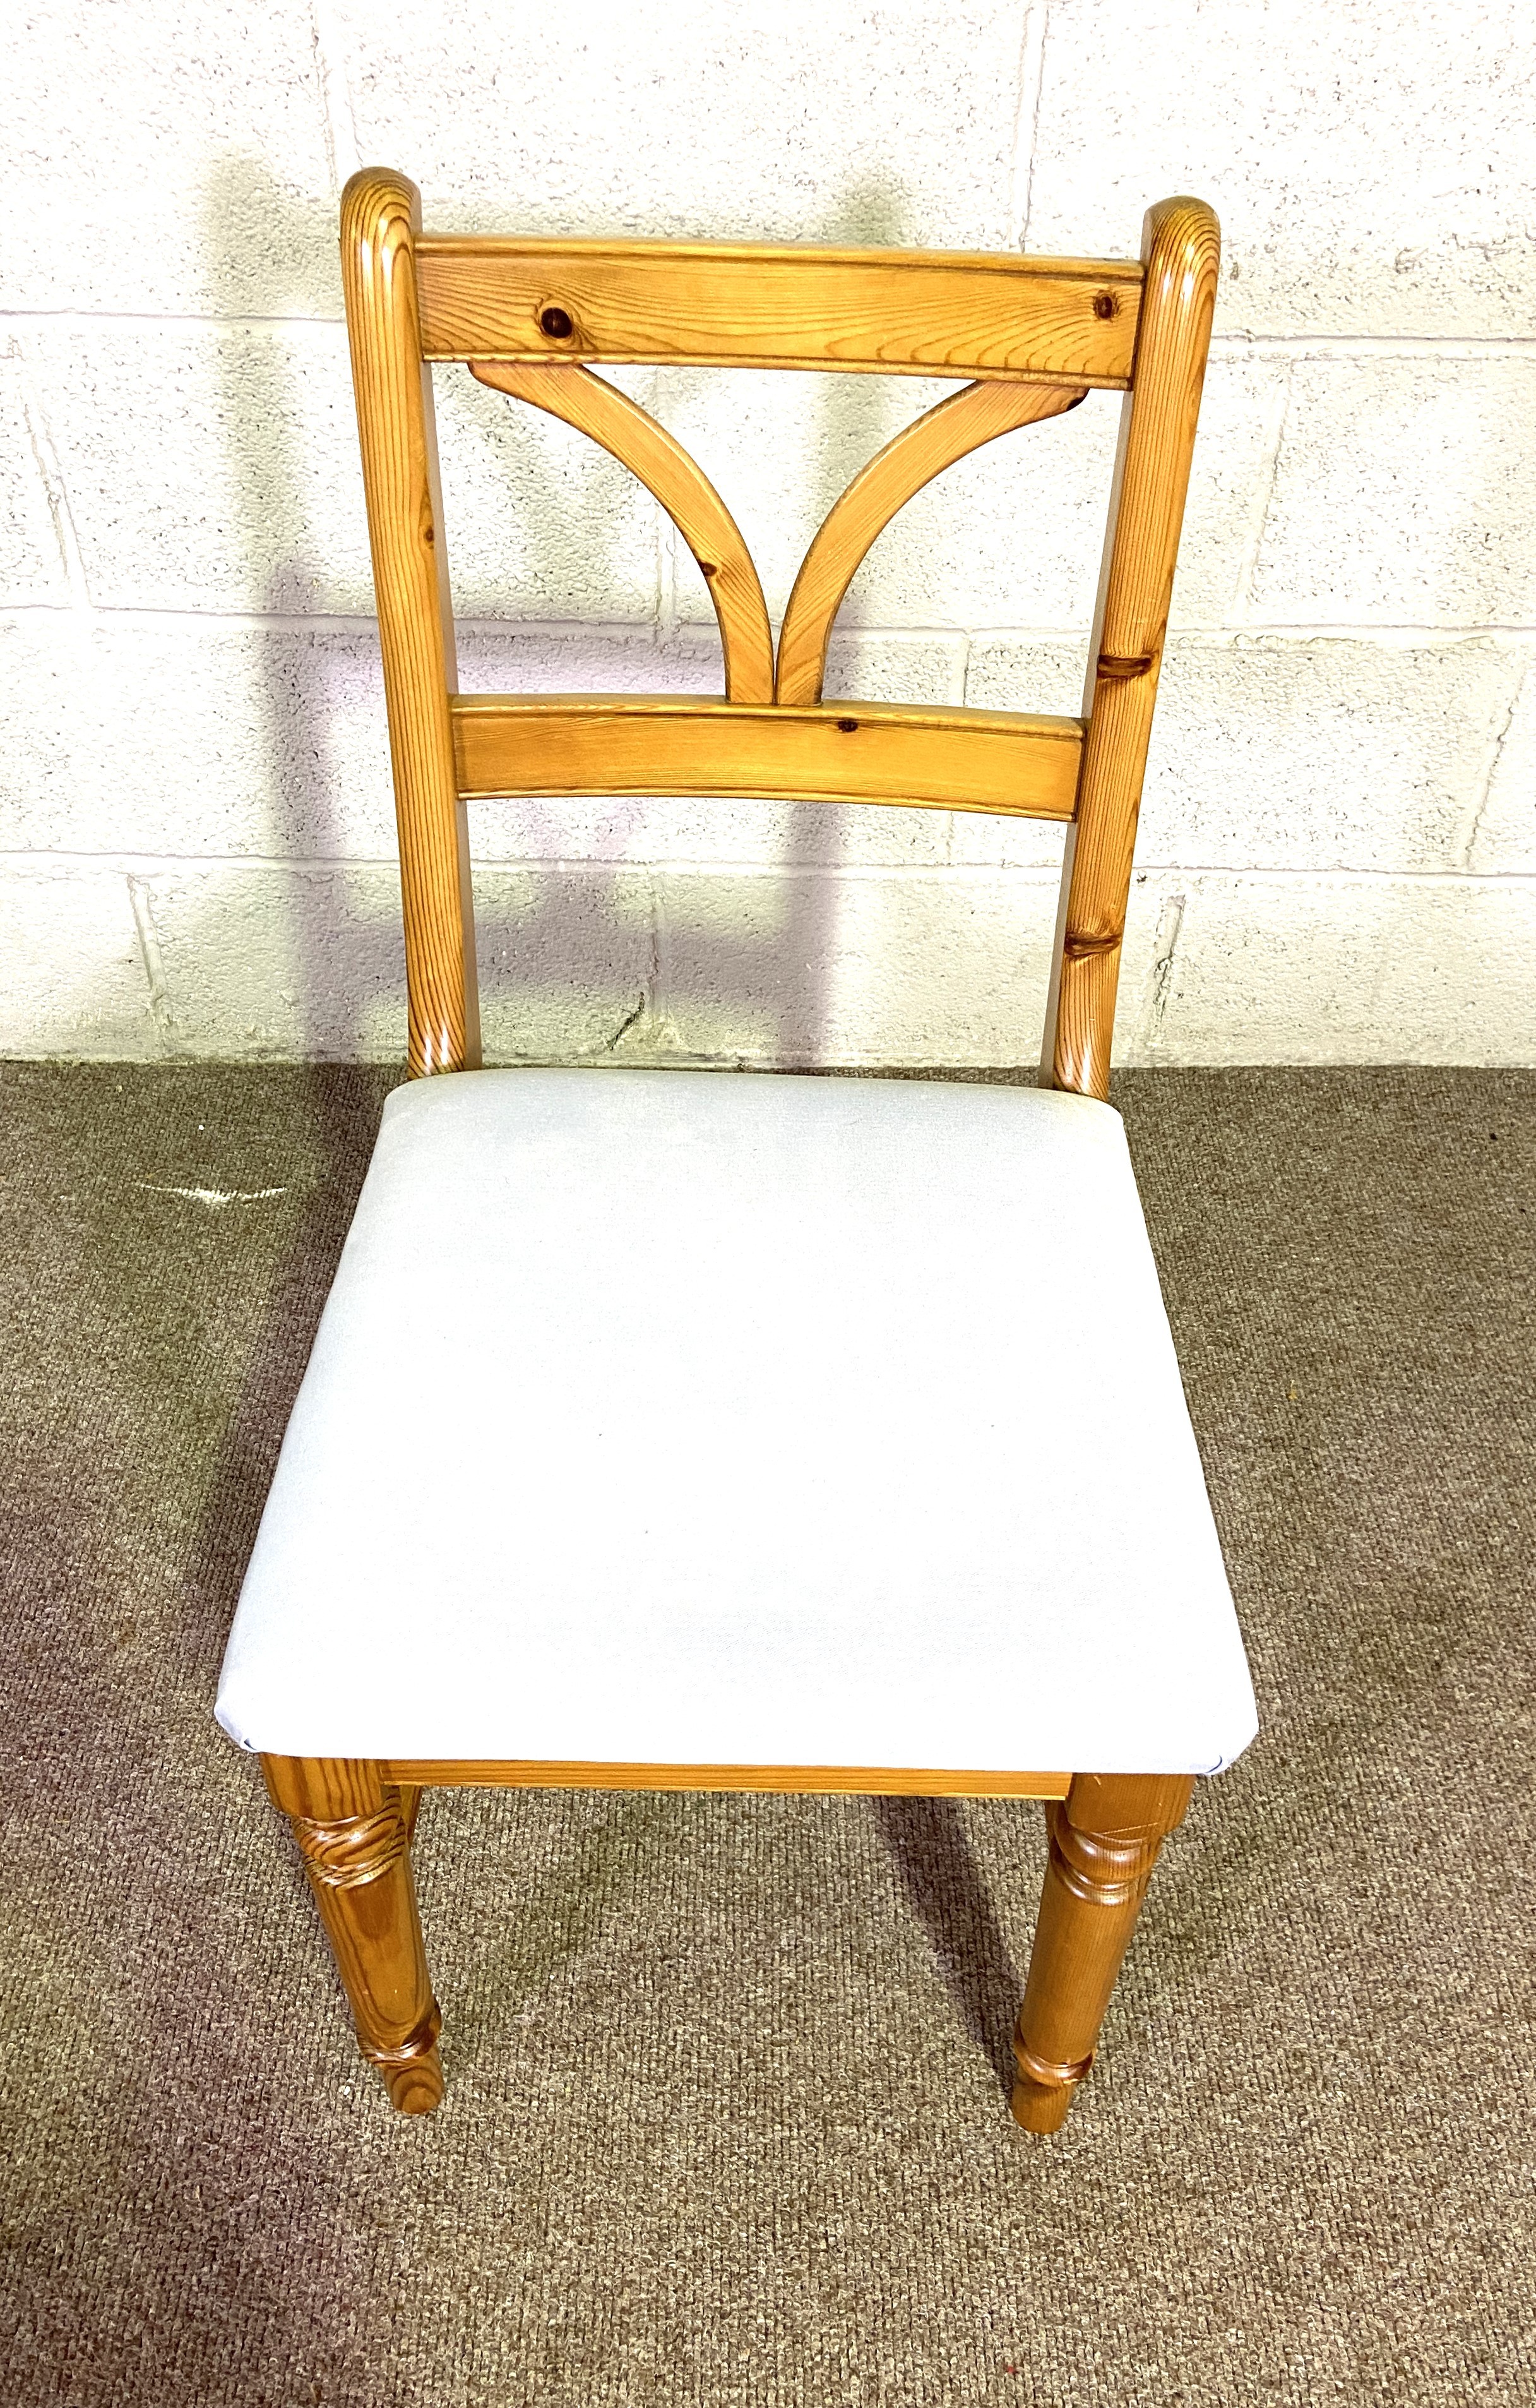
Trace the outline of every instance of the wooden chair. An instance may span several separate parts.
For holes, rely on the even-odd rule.
[[[284,1446],[227,1654],[218,1712],[292,1821],[367,2056],[406,2114],[440,2099],[439,2015],[426,1969],[408,1852],[422,1785],[446,1784],[1013,1796],[1046,1800],[1050,1857],[1018,2033],[1015,2116],[1037,2133],[1057,2128],[1084,2073],[1157,1855],[1201,1774],[1231,1760],[1254,1732],[1254,1702],[1118,1118],[1104,1102],[1131,852],[1218,270],[1216,218],[1188,198],[1151,210],[1141,264],[743,246],[424,236],[411,184],[369,169],[347,186],[341,241],[398,810],[413,1082],[393,1095]],[[1036,815],[1066,825],[1066,871],[1040,1088],[635,1069],[480,1071],[464,803],[513,794],[757,796]],[[580,428],[629,465],[676,522],[709,581],[724,646],[725,698],[457,695],[428,365],[447,362]],[[938,470],[990,438],[1074,407],[1093,387],[1126,394],[1084,719],[821,699],[828,633],[851,575],[883,524]],[[833,368],[970,380],[887,446],[832,509],[804,562],[775,650],[757,573],[727,509],[689,455],[635,404],[590,373],[590,361]]]

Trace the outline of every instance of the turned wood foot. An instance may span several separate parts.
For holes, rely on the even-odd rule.
[[[411,2115],[431,2111],[443,2098],[443,2079],[437,2042],[442,2021],[428,1975],[409,1856],[409,1842],[420,1794],[382,1784],[371,1764],[268,1756],[263,1760],[270,1791],[290,1819],[348,2000],[362,2053],[379,2070],[395,2109]]]
[[[1046,1807],[1050,1848],[1036,1933],[1014,2046],[1018,2071],[1011,2109],[1021,2127],[1037,2133],[1054,2132],[1062,2125],[1077,2086],[1091,2066],[1101,2024],[1164,1836],[1182,1820],[1194,1784],[1189,1777],[1078,1775],[1065,1801]]]

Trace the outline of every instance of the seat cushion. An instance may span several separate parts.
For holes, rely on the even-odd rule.
[[[524,1069],[434,1077],[393,1093],[289,1427],[228,1647],[217,1713],[246,1747],[303,1756],[1055,1770],[1213,1771],[1253,1736],[1254,1698],[1119,1117],[1109,1106],[1037,1088],[710,1072]]]

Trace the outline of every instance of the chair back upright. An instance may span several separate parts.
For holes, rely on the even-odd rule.
[[[1140,263],[772,246],[423,236],[417,189],[391,171],[363,169],[343,194],[342,258],[399,824],[412,1076],[477,1066],[480,1052],[465,802],[505,795],[705,795],[977,810],[1059,820],[1068,832],[1041,1074],[1047,1083],[1103,1098],[1136,827],[1220,260],[1217,221],[1203,202],[1171,198],[1148,212]],[[431,366],[448,362],[578,428],[630,466],[671,515],[706,578],[721,631],[725,696],[460,695],[434,423]],[[1072,408],[1094,387],[1125,394],[1082,718],[822,699],[828,636],[851,577],[883,526],[938,471],[998,435]],[[686,451],[639,406],[590,371],[593,363],[838,369],[971,380],[888,443],[835,504],[805,556],[775,646],[755,566],[724,502]]]

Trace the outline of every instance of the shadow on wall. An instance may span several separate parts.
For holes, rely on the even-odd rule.
[[[746,806],[616,801],[475,808],[476,924],[488,1059],[733,1061],[812,1068],[834,1056],[843,821],[821,806],[792,807],[776,821],[789,831],[741,858],[753,876],[710,877],[711,864],[740,856],[739,839],[714,846],[710,831]],[[555,623],[566,656],[556,684],[720,689],[715,630],[679,621],[673,592],[704,582],[668,521],[651,513],[657,566],[647,618],[623,620],[638,605],[633,551],[622,551],[612,501],[635,490],[603,452],[538,413],[472,386],[463,369],[436,371],[451,431],[447,538],[462,613],[462,679],[466,687],[529,682],[505,655]],[[338,663],[374,654],[358,631],[291,628],[263,644],[261,717],[270,869],[261,881],[235,872],[223,910],[250,926],[249,950],[285,993],[272,999],[276,1049],[317,1058],[375,1058],[404,1048],[404,967],[395,874],[380,863],[385,811],[364,838],[344,822],[334,681]],[[252,573],[252,607],[271,618],[321,609],[336,590],[334,565],[318,555],[297,370],[279,342],[232,329],[225,343],[223,400],[232,490]],[[906,380],[830,375],[817,378],[809,497],[814,518],[915,408]],[[228,258],[233,228],[263,222],[277,229],[266,256],[282,261],[288,220],[296,256],[309,223],[257,162],[224,164],[207,196],[209,258]],[[899,243],[906,230],[900,194],[860,186],[823,228],[825,238]],[[732,372],[661,371],[645,380],[644,399],[666,418],[708,382]],[[259,313],[279,322],[295,301],[277,267]],[[515,809],[527,850],[502,860],[497,817]],[[234,319],[252,310],[224,273],[217,301]],[[560,482],[550,507],[530,507],[554,468]],[[240,899],[246,886],[270,900],[266,922]],[[704,874],[668,884],[678,853]],[[230,950],[231,933],[207,930],[206,945]],[[677,849],[667,836],[668,818],[687,830]]]

